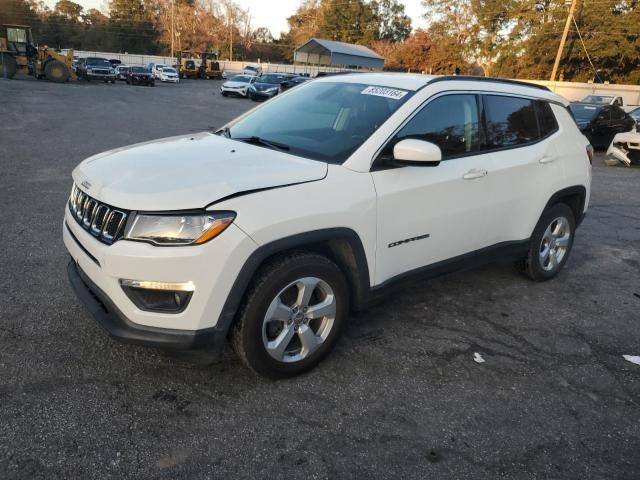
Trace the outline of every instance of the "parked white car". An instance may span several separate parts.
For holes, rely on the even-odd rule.
[[[614,95],[590,94],[583,98],[580,102],[581,103],[593,104],[598,105],[612,105],[622,107],[624,106],[624,102],[623,97]]]
[[[159,78],[161,82],[179,83],[179,75],[176,69],[172,67],[163,67],[159,72]]]
[[[248,75],[235,75],[223,83],[220,88],[222,96],[235,95],[245,97],[247,97],[248,91],[250,87],[254,82],[257,77]]]
[[[116,76],[116,80],[119,80],[126,81],[127,77],[127,74],[130,68],[130,66],[125,64],[121,64],[116,67],[115,68]]]
[[[243,67],[243,69],[242,74],[246,75],[257,76],[261,75],[263,71],[261,66],[257,64],[249,64]]]
[[[534,281],[552,280],[566,263],[589,201],[592,149],[567,110],[568,102],[542,87],[511,81],[475,78],[363,73],[316,79],[280,95],[232,121],[214,134],[206,132],[149,142],[94,155],[73,170],[73,187],[64,216],[63,239],[71,258],[67,270],[74,290],[98,322],[115,338],[125,342],[169,348],[205,347],[220,353],[228,337],[242,361],[255,372],[270,377],[294,376],[318,364],[332,349],[352,310],[359,310],[400,281],[476,265],[498,258],[511,259]]]
[[[158,64],[149,64],[150,68],[150,70],[155,79],[160,79],[160,74],[163,68],[168,67],[168,65]]]

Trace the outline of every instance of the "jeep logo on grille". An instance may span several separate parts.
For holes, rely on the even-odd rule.
[[[87,180],[83,180],[81,183],[81,185],[87,189],[90,189],[91,187],[91,183]]]

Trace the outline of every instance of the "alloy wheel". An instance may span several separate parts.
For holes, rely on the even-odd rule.
[[[292,282],[279,292],[269,305],[263,321],[262,332],[263,343],[264,347],[271,357],[278,361],[288,363],[297,362],[306,358],[320,347],[328,337],[334,325],[337,308],[336,298],[332,289],[325,281],[315,277],[304,277]]]
[[[571,236],[571,229],[569,221],[564,217],[556,217],[547,227],[542,238],[539,250],[539,260],[541,268],[549,273],[559,267],[567,253],[570,244]]]

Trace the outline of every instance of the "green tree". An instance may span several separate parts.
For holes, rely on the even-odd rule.
[[[158,33],[155,28],[142,0],[111,0],[109,4],[109,28],[112,36],[111,47],[114,51],[136,53],[142,53],[153,54],[159,51]]]
[[[404,4],[400,3],[396,0],[374,0],[371,5],[375,12],[377,18],[378,28],[378,32],[377,36],[379,40],[387,40],[395,42],[402,41],[408,38],[411,33],[412,27],[411,18],[405,12]]]
[[[375,10],[372,4],[366,3],[362,0],[324,0],[322,4],[323,10],[322,22],[318,34],[324,38],[350,43],[369,45],[373,43],[377,38],[379,29],[377,15]]]
[[[61,0],[56,3],[54,10],[54,14],[64,18],[67,20],[77,22],[81,19],[83,12],[83,7],[80,5],[69,0]]]

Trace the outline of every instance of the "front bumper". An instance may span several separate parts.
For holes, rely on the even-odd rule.
[[[228,297],[240,270],[256,246],[254,241],[233,224],[220,236],[203,245],[191,247],[158,247],[146,243],[121,240],[109,245],[100,242],[77,223],[67,207],[63,224],[63,240],[73,262],[86,278],[84,290],[91,290],[111,314],[108,319],[98,318],[99,322],[115,337],[124,341],[173,348],[189,348],[207,340],[195,339],[212,332],[226,332],[236,312],[225,308]],[[175,313],[162,313],[139,309],[123,289],[120,282],[125,279],[165,282],[192,282],[195,288],[188,305],[183,311]],[[97,310],[93,302],[92,313]]]
[[[213,353],[220,354],[224,348],[226,337],[226,330],[215,327],[194,331],[150,327],[136,324],[130,321],[115,305],[109,298],[82,270],[72,258],[67,265],[67,272],[70,283],[77,296],[85,308],[108,334],[121,342],[159,348],[183,350],[197,348],[206,348]]]
[[[133,84],[140,84],[149,85],[155,83],[155,79],[152,77],[130,77],[130,82]]]
[[[111,81],[116,79],[116,75],[114,74],[103,74],[91,73],[87,73],[86,75],[88,79],[95,80],[106,80]]]
[[[278,90],[269,92],[263,91],[257,91],[249,90],[248,94],[251,99],[258,100],[266,100],[274,97],[278,94]]]
[[[222,86],[221,88],[221,92],[237,95],[241,96],[246,97],[247,95],[248,88],[231,88]]]
[[[179,82],[179,78],[177,77],[161,77],[161,82],[177,83]]]

